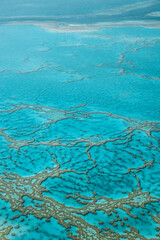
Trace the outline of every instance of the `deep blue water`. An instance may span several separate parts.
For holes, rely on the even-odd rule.
[[[159,5],[158,1],[139,7],[139,4],[146,4],[146,1],[100,1],[45,1],[14,1],[1,1],[0,18],[0,146],[0,239],[32,240],[81,239],[87,240],[128,239],[160,239],[159,223],[160,177],[159,161],[160,155],[160,74],[159,70],[160,62],[160,30],[157,26],[158,17],[149,17],[147,14],[158,10]],[[112,15],[105,15],[88,14],[109,9],[113,10]],[[114,27],[104,27],[103,22],[114,22]],[[57,15],[61,16],[58,21],[59,26],[52,22]],[[127,25],[123,22],[122,27],[117,27],[121,21],[130,21]],[[127,4],[136,4],[129,7],[130,11],[124,9]],[[149,27],[142,27],[142,21]],[[115,8],[121,8],[120,12],[116,12]]]
[[[61,0],[57,1],[47,0],[45,1],[45,5],[43,0],[33,0],[35,1],[27,0],[19,1],[13,0],[9,0],[6,2],[5,0],[1,0],[1,6],[0,15],[5,17],[20,16],[44,16],[65,15],[69,15],[82,14],[89,13],[106,9],[110,9],[114,7],[126,6],[124,5],[139,3],[139,1],[135,0],[130,0],[130,2],[127,1],[129,0],[110,0],[106,1],[102,0],[83,0],[79,1],[75,0]],[[141,0],[140,2],[146,2],[145,0]]]

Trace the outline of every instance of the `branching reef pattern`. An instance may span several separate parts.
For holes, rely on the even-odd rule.
[[[4,204],[5,210],[5,202],[10,204],[12,211],[17,211],[25,217],[31,215],[38,219],[45,219],[49,222],[51,218],[57,219],[59,224],[67,229],[68,238],[77,239],[160,239],[159,230],[160,216],[157,207],[159,203],[160,199],[154,190],[150,192],[146,187],[146,174],[153,174],[159,163],[159,139],[156,134],[160,132],[160,122],[148,121],[140,122],[107,112],[90,112],[82,111],[85,105],[72,107],[68,110],[63,110],[42,106],[19,104],[0,111],[0,116],[2,120],[0,132],[0,138],[5,147],[1,151],[1,159],[8,159],[3,167],[4,170],[0,177],[0,197]],[[27,114],[28,118],[41,119],[34,125],[31,133],[28,122],[20,119],[21,125],[21,129],[15,128],[14,115],[21,113]],[[60,191],[64,191],[65,199],[62,203],[56,200],[54,193],[46,182],[50,179],[52,181],[60,181]],[[142,231],[143,219],[147,217],[154,223],[152,227],[155,228],[151,237],[144,236]],[[13,237],[17,235],[14,232],[15,227],[5,222],[5,227],[1,226],[0,233],[1,239],[7,239],[6,236],[11,232]],[[46,152],[47,160],[45,163],[46,168],[36,173],[31,171],[34,167],[34,161],[41,162],[43,157],[41,151]],[[97,135],[92,136],[90,133],[91,129],[87,129],[88,124],[92,127],[95,120],[98,127],[103,122],[103,136],[101,136],[97,127]],[[16,163],[18,168],[23,168],[23,171],[28,171],[27,177],[14,172],[14,168],[10,162],[11,161]],[[96,226],[86,215],[99,216],[99,212],[103,212],[103,217],[98,217],[99,221]],[[28,159],[30,166],[28,170],[21,162],[15,162],[18,153],[19,158]],[[116,121],[116,125],[115,134],[110,134],[109,128],[112,121]],[[109,182],[115,178],[115,182],[112,186],[112,194],[109,194],[107,183],[109,178]],[[72,132],[74,127],[77,135],[81,138],[70,138],[68,132]],[[32,159],[32,148],[37,154],[38,159]],[[155,181],[153,184],[158,184],[150,175],[149,183]],[[13,222],[21,216],[16,215],[11,218]],[[71,200],[75,203],[71,206],[68,205],[68,201]],[[8,128],[5,127],[5,119],[8,119]],[[43,134],[38,141],[37,134]],[[58,135],[54,137],[54,127]],[[74,188],[72,195],[69,186]],[[30,199],[30,204],[27,204],[26,199]],[[128,224],[135,221],[135,226]],[[75,233],[72,232],[72,227],[75,227]],[[47,133],[51,131],[53,133],[48,136]],[[88,195],[83,189],[87,189]],[[83,121],[86,126],[82,127]],[[71,156],[67,155],[69,150]],[[65,182],[70,183],[65,186]],[[141,212],[136,212],[137,208]],[[108,224],[106,219],[110,219]],[[154,231],[158,232],[154,236]]]

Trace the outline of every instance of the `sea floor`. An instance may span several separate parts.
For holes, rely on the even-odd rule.
[[[85,240],[127,239],[131,240],[140,239],[160,239],[160,216],[159,212],[160,200],[160,99],[160,77],[159,73],[160,61],[160,29],[137,27],[102,28],[93,31],[75,32],[62,32],[48,31],[37,26],[29,25],[13,25],[0,26],[0,163],[0,239],[33,240],[54,240],[81,239]]]

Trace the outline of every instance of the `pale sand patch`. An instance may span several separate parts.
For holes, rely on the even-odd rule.
[[[72,24],[56,22],[52,22],[34,21],[20,21],[22,22],[16,21],[11,21],[13,22],[8,22],[4,24],[0,24],[1,26],[10,25],[31,25],[36,26],[48,31],[62,33],[83,32],[90,31],[94,31],[98,30],[102,28],[109,27],[138,27],[155,28],[160,29],[160,22],[158,21],[132,21],[112,22],[104,22],[93,24]]]
[[[147,16],[156,17],[160,17],[160,11],[156,11],[158,12],[152,12],[148,14],[147,15]]]

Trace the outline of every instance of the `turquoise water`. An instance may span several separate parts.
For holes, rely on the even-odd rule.
[[[15,22],[0,25],[0,166],[0,239],[32,240],[81,239],[87,240],[128,239],[160,239],[160,217],[159,213],[160,193],[160,170],[159,166],[160,150],[159,140],[160,136],[160,75],[159,71],[160,61],[160,29],[143,27],[137,23],[137,26],[106,27],[102,26],[98,28],[94,25],[92,31],[82,25],[81,31],[66,27],[60,32],[54,28],[49,30],[42,25],[42,20],[37,27],[33,20],[33,16],[42,16],[61,15],[60,10],[66,15],[85,14],[127,5],[127,1],[109,1],[108,5],[103,1],[93,1],[92,9],[87,8],[92,2],[88,0],[84,9],[83,4],[76,5],[74,1],[68,1],[68,5],[63,8],[64,3],[60,1],[55,5],[48,0],[42,10],[41,1],[37,3],[23,2],[6,9],[4,0],[0,12],[1,18],[26,16],[32,18],[32,22],[23,22],[14,18]],[[147,7],[145,14],[137,15],[137,20],[141,20],[147,12],[152,12],[160,4],[156,3]],[[130,11],[130,17],[135,20],[135,11]],[[118,14],[117,19],[122,20],[124,14]],[[124,11],[126,18],[129,13]],[[66,21],[71,22],[72,16]],[[138,2],[131,0],[130,4]],[[51,6],[53,11],[51,15]]]

